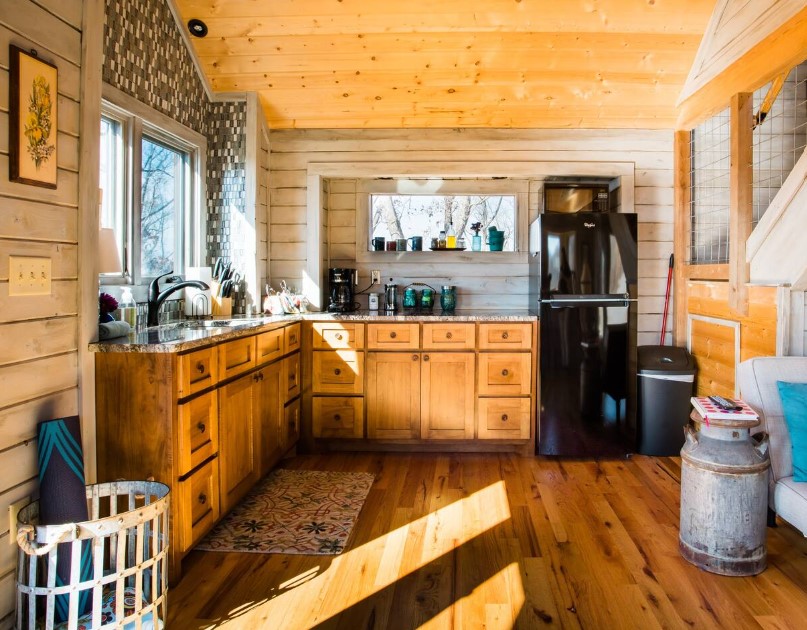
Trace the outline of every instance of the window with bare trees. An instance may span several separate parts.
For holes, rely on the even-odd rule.
[[[141,104],[132,105],[132,111],[123,104],[105,102],[102,110],[100,178],[101,192],[101,226],[114,228],[124,269],[116,281],[144,284],[154,277],[171,271],[180,274],[198,259],[204,221],[200,206],[203,198],[202,179],[205,145],[204,137],[179,124],[159,116],[152,120]],[[106,275],[103,283],[114,283],[117,279]]]

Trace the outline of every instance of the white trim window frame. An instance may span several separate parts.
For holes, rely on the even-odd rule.
[[[473,177],[463,178],[434,176],[422,178],[405,178],[362,179],[357,182],[356,253],[356,262],[389,262],[389,253],[370,251],[370,200],[372,195],[420,195],[427,194],[437,196],[495,195],[515,197],[515,218],[514,251],[498,252],[487,251],[483,234],[483,252],[470,252],[471,242],[467,243],[465,252],[430,252],[429,237],[437,235],[424,235],[423,252],[395,252],[396,258],[413,257],[419,262],[452,262],[472,256],[478,261],[481,257],[492,262],[526,262],[528,243],[529,197],[529,179],[502,177]]]
[[[117,122],[120,126],[122,164],[118,165],[118,176],[122,184],[115,200],[116,207],[114,225],[119,246],[123,246],[123,272],[119,274],[102,274],[102,284],[122,284],[145,285],[155,276],[141,272],[142,150],[144,139],[178,153],[182,157],[176,162],[181,176],[180,202],[176,205],[174,219],[174,274],[183,274],[187,266],[200,266],[204,261],[206,222],[206,192],[205,179],[207,143],[205,137],[104,83],[103,90],[102,117]]]

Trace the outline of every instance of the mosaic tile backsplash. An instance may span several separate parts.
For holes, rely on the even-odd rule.
[[[208,144],[206,173],[208,226],[207,236],[207,263],[211,265],[219,255],[232,262],[235,268],[243,258],[243,243],[233,242],[236,233],[232,227],[246,211],[245,167],[246,163],[246,103],[241,101],[213,102],[209,100],[171,12],[165,0],[106,0],[103,79],[107,83],[190,128],[206,136]]]

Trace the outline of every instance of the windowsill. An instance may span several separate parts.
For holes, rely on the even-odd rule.
[[[499,264],[525,264],[528,260],[527,252],[507,252],[473,251],[469,250],[461,251],[356,251],[356,262],[387,264],[396,262],[407,263],[428,263],[433,264],[438,263],[455,264],[460,263]]]

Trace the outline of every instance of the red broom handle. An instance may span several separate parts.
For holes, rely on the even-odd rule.
[[[659,345],[665,345],[665,341],[666,327],[668,315],[670,295],[671,283],[673,274],[674,262],[674,255],[671,253],[669,260],[669,264],[664,307],[660,339]]]

